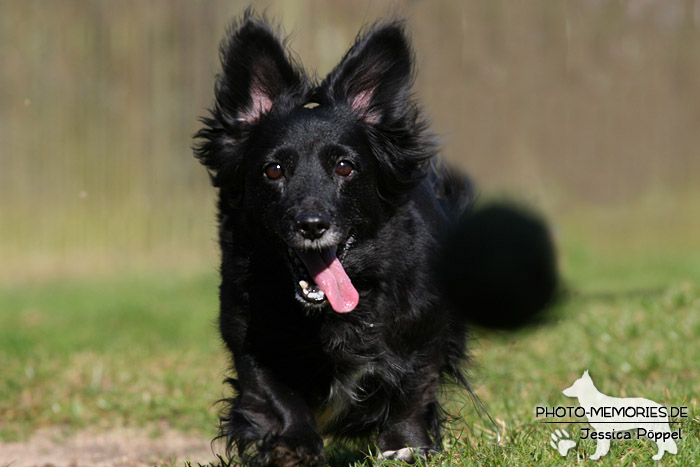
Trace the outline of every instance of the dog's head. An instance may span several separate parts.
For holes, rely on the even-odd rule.
[[[309,306],[330,304],[338,312],[350,311],[358,304],[358,294],[343,268],[343,260],[354,240],[376,226],[381,213],[400,202],[401,196],[422,179],[427,160],[434,154],[435,148],[410,94],[412,82],[412,52],[400,22],[377,24],[359,37],[335,69],[320,84],[311,80],[290,56],[276,31],[265,21],[248,13],[221,46],[222,71],[215,86],[215,103],[210,116],[202,119],[205,127],[197,133],[198,143],[194,153],[208,169],[228,208],[244,210],[278,238],[294,274],[298,299]]]
[[[591,378],[590,378],[588,370],[585,370],[582,376],[578,379],[569,387],[563,390],[562,392],[565,396],[570,397],[579,397],[583,395],[586,395],[594,391],[595,391],[595,387]]]

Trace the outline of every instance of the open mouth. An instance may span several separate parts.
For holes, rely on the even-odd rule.
[[[344,313],[352,311],[357,305],[359,301],[359,295],[340,262],[347,250],[348,243],[330,247],[319,250],[288,249],[294,277],[297,299],[306,305],[315,306],[323,306],[328,302],[337,313]]]

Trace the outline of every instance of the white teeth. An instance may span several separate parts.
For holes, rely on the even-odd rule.
[[[304,297],[317,302],[323,301],[325,298],[325,293],[321,290],[316,285],[312,286],[306,281],[302,280],[303,281],[299,281],[299,284],[302,289],[302,294],[303,292]]]
[[[318,301],[322,300],[326,297],[325,296],[324,292],[320,290],[316,291],[307,293],[307,297],[313,300]]]

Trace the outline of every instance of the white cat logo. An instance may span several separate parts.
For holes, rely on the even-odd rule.
[[[622,437],[620,432],[625,432],[629,430],[637,430],[637,438],[641,434],[656,442],[658,449],[657,454],[653,456],[653,460],[660,460],[666,452],[677,454],[677,445],[671,437],[672,433],[668,421],[668,414],[663,406],[653,401],[642,398],[620,398],[608,396],[598,391],[586,370],[582,376],[569,387],[563,390],[563,394],[569,397],[577,398],[581,407],[585,409],[589,423],[595,432],[590,433],[590,437],[597,440],[596,452],[589,459],[596,460],[608,453],[611,439],[628,439],[629,435]],[[574,445],[572,441],[564,439],[563,432],[552,435],[552,446],[563,455]]]

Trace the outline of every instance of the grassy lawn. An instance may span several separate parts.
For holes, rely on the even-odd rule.
[[[217,295],[215,278],[213,274],[171,280],[168,276],[130,277],[73,280],[33,286],[22,286],[2,291],[0,301],[0,360],[2,364],[0,387],[0,437],[5,440],[23,439],[35,429],[56,425],[80,428],[92,426],[145,425],[163,421],[179,429],[201,431],[213,434],[216,423],[214,401],[222,397],[222,373],[226,363],[215,330]]]
[[[595,450],[595,440],[579,440],[579,425],[545,425],[535,419],[534,406],[577,406],[576,401],[560,394],[587,368],[600,391],[610,395],[645,397],[667,405],[688,406],[691,414],[680,426],[682,435],[677,456],[665,454],[663,465],[697,465],[700,460],[700,368],[700,273],[697,259],[689,256],[639,263],[612,260],[596,269],[581,250],[567,246],[568,276],[575,278],[551,325],[510,334],[475,332],[473,349],[478,365],[473,371],[477,392],[499,427],[491,426],[464,394],[446,391],[445,396],[455,417],[445,452],[430,465],[476,464],[481,465],[539,465],[584,462]],[[168,274],[86,278],[18,285],[0,290],[0,441],[23,440],[39,428],[60,427],[69,432],[87,428],[107,430],[118,426],[171,427],[212,439],[217,425],[215,401],[224,395],[223,378],[227,360],[216,333],[217,281],[214,272],[185,276]],[[610,453],[597,463],[604,465],[651,465],[656,446],[650,441],[613,441]],[[550,433],[565,426],[577,446],[564,458],[549,446]],[[645,269],[654,265],[663,272],[657,276]],[[336,463],[344,463],[343,452],[337,452]],[[494,439],[497,430],[502,441]]]

